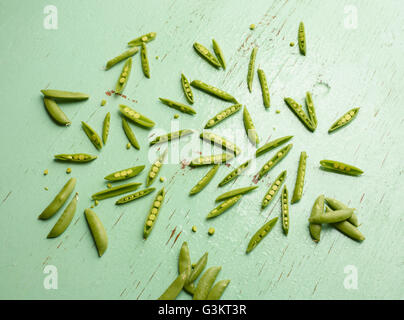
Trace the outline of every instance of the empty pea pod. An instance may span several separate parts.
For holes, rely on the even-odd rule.
[[[140,173],[142,172],[145,167],[144,165],[140,165],[142,166],[137,166],[117,171],[108,175],[104,177],[105,180],[112,181],[119,181],[128,179],[136,176]]]
[[[251,161],[250,159],[242,164],[234,170],[224,177],[222,181],[220,182],[218,186],[221,187],[223,186],[237,177],[243,172],[247,169]]]
[[[143,233],[144,239],[148,239],[147,238],[150,234],[155,224],[165,196],[165,191],[164,186],[157,194],[154,200],[151,208],[147,217],[146,221],[144,225]]]
[[[322,167],[322,169],[333,172],[337,173],[341,173],[354,176],[358,176],[362,174],[363,172],[362,170],[354,166],[340,162],[332,160],[322,160],[321,159],[320,164]]]
[[[155,188],[146,188],[148,189],[141,190],[132,194],[130,194],[119,199],[114,203],[117,205],[124,204],[138,199],[143,197],[149,194],[155,190]]]
[[[38,219],[44,220],[48,219],[54,215],[63,205],[69,197],[70,195],[73,191],[76,184],[76,178],[72,178],[68,180],[68,181],[63,187],[53,200],[46,208],[38,217]]]
[[[57,237],[63,233],[68,227],[74,217],[77,205],[78,197],[78,193],[76,193],[72,200],[68,205],[56,223],[47,236],[47,238],[53,238]]]
[[[170,285],[166,290],[158,299],[159,300],[172,300],[176,299],[176,298],[182,290],[186,280],[187,276],[186,272],[182,272]]]
[[[242,105],[240,104],[235,104],[223,110],[214,116],[213,118],[209,119],[205,126],[205,129],[210,128],[216,125],[229,117],[234,114],[241,109]]]
[[[206,217],[206,219],[208,219],[216,217],[219,215],[220,215],[226,211],[234,205],[241,199],[242,195],[240,194],[238,195],[226,200],[223,202],[218,206],[211,211],[210,211]]]
[[[226,92],[211,85],[205,83],[199,80],[193,80],[190,84],[191,84],[191,86],[211,95],[223,100],[231,102],[233,102],[238,105],[238,102],[233,96]]]
[[[227,199],[232,198],[238,195],[243,195],[252,191],[258,188],[258,186],[248,186],[250,187],[245,187],[232,190],[222,194],[217,197],[215,201],[217,202],[222,201]]]
[[[191,107],[186,105],[179,102],[178,102],[163,98],[159,98],[162,103],[174,109],[181,111],[182,113],[191,114],[191,115],[196,114],[196,111]]]
[[[319,195],[316,199],[313,205],[311,212],[310,218],[314,217],[315,216],[322,215],[324,211],[324,195]],[[310,223],[309,225],[309,229],[311,237],[312,237],[313,241],[318,242],[320,241],[321,230],[322,228],[321,224],[314,223]]]
[[[104,119],[103,126],[102,135],[102,139],[105,146],[106,143],[109,135],[110,125],[110,112],[108,112],[105,117]]]
[[[122,93],[128,81],[132,66],[132,59],[131,57],[127,59],[124,65],[115,87],[115,93],[120,94]]]
[[[209,293],[206,299],[209,300],[219,300],[222,295],[229,284],[230,282],[230,280],[221,280],[216,283],[209,292]]]
[[[185,96],[189,103],[193,104],[194,103],[194,99],[192,90],[189,82],[185,76],[185,75],[181,73],[181,82],[182,86]]]
[[[46,109],[48,113],[55,122],[61,125],[70,126],[71,122],[54,100],[46,98],[44,98],[44,104]]]
[[[281,200],[281,209],[282,223],[282,227],[285,234],[286,236],[288,233],[290,221],[289,214],[288,191],[286,185],[285,185],[282,191]]]
[[[251,143],[255,145],[259,143],[259,138],[254,125],[251,117],[246,107],[244,107],[243,114],[243,120],[245,129],[248,137],[251,142]]]
[[[247,247],[246,252],[247,253],[251,252],[263,239],[263,238],[267,236],[270,231],[272,230],[278,219],[278,217],[275,217],[266,223],[254,234],[249,242]]]
[[[265,163],[258,173],[258,178],[260,179],[265,175],[277,164],[283,159],[284,159],[291,149],[293,145],[294,144],[289,144],[283,148],[276,153],[269,161]]]
[[[216,39],[212,39],[212,43],[214,54],[215,52],[216,57],[223,69],[226,69],[226,64],[225,60],[224,55],[219,45],[215,40]]]
[[[173,132],[163,135],[157,137],[150,142],[150,146],[160,143],[162,143],[174,140],[174,139],[178,139],[185,136],[192,134],[195,131],[188,129],[184,129],[182,130]]]
[[[213,66],[220,69],[221,65],[220,63],[216,58],[206,47],[199,43],[195,42],[193,45],[194,48],[200,56],[210,63]]]
[[[100,257],[103,255],[106,250],[108,246],[108,239],[106,231],[101,221],[94,211],[90,210],[92,209],[87,208],[84,212],[85,214],[86,220],[90,229],[93,238],[97,248],[98,253]]]
[[[203,190],[206,186],[212,179],[215,175],[217,171],[219,168],[219,164],[215,164],[199,182],[191,189],[189,194],[192,195],[198,193]]]
[[[314,130],[317,126],[317,119],[315,109],[313,102],[312,97],[310,92],[306,92],[306,98],[305,100],[308,113],[310,119]]]
[[[313,132],[315,129],[310,119],[304,111],[301,105],[300,105],[295,101],[291,98],[284,98],[285,102],[298,118],[309,130]]]
[[[306,55],[306,43],[305,30],[304,23],[302,22],[300,22],[298,30],[298,40],[300,53],[303,55]]]
[[[222,163],[224,163],[234,158],[234,154],[225,153],[221,153],[223,154],[219,154],[208,156],[202,156],[198,158],[193,159],[190,164],[191,167],[207,165]]]
[[[340,201],[338,201],[338,200],[326,197],[325,200],[329,207],[333,210],[335,210],[348,209],[349,207]],[[354,212],[351,217],[347,220],[356,227],[360,226],[359,225],[359,223],[358,218]]]
[[[86,123],[83,120],[82,123],[82,127],[87,136],[95,147],[99,150],[102,148],[102,141],[100,137],[95,130]]]
[[[258,47],[254,47],[252,50],[250,57],[248,68],[247,79],[248,88],[251,93],[252,91],[252,85],[254,76],[255,68],[255,63]]]
[[[257,71],[259,80],[260,82],[263,100],[264,106],[267,108],[271,107],[270,106],[270,96],[267,82],[265,73],[264,72],[262,69],[258,69]]]
[[[292,138],[294,137],[292,136],[285,136],[272,141],[264,145],[256,150],[255,156],[258,157],[262,155],[287,142]]]
[[[350,224],[349,219],[344,221],[330,224],[342,233],[347,236],[354,240],[361,241],[365,240],[365,236],[351,223]],[[327,206],[326,209],[326,213],[330,213],[331,211]]]
[[[147,128],[152,128],[155,124],[154,122],[130,107],[121,104],[119,107],[120,111],[124,116],[132,121],[137,124]]]
[[[267,207],[272,201],[275,197],[279,190],[280,190],[281,186],[285,180],[286,179],[287,171],[285,170],[277,177],[268,190],[264,197],[262,201],[261,208],[263,209]]]
[[[157,34],[156,32],[150,32],[134,39],[128,42],[128,46],[133,47],[142,45],[142,43],[146,43],[151,41],[155,39]]]
[[[206,270],[204,274],[202,275],[200,280],[199,280],[193,296],[193,300],[205,300],[207,297],[211,288],[215,281],[219,272],[220,272],[221,268],[220,266],[215,266]]]
[[[328,213],[316,215],[310,217],[309,220],[310,223],[320,224],[324,224],[324,223],[328,224],[333,223],[344,221],[348,219],[352,216],[353,212],[354,209],[350,208],[346,209],[342,209],[328,212]]]
[[[200,138],[206,141],[210,142],[219,146],[223,148],[227,152],[231,152],[237,155],[241,153],[241,149],[233,143],[222,137],[213,133],[204,131],[200,134]]]
[[[107,62],[106,66],[106,70],[110,69],[112,67],[118,63],[132,56],[138,52],[140,50],[136,47],[133,47],[117,56]]]
[[[125,119],[126,118],[122,117],[122,126],[125,133],[131,145],[138,150],[140,149],[140,146],[133,131],[128,123]]]
[[[150,68],[148,59],[147,54],[147,50],[145,42],[142,42],[141,47],[141,63],[143,72],[145,76],[145,77],[150,78]]]
[[[360,108],[353,108],[347,112],[335,122],[332,125],[328,131],[328,133],[330,133],[346,125],[352,121],[356,117],[358,113]]]
[[[195,287],[194,282],[204,270],[207,264],[208,258],[208,252],[205,252],[195,265],[190,274],[184,286],[184,290],[189,293],[193,295],[195,291]]]
[[[91,198],[94,200],[101,200],[117,196],[126,193],[136,190],[141,184],[142,183],[127,183],[129,184],[125,184],[110,188],[103,190],[92,195]]]
[[[152,165],[150,169],[147,177],[146,184],[147,187],[151,185],[157,176],[163,164],[164,159],[168,151],[168,149],[165,149],[165,151],[161,153],[159,157],[157,159]]]
[[[48,89],[43,89],[45,90],[41,90],[41,91],[46,98],[49,98],[56,101],[78,101],[85,100],[89,98],[89,95],[84,93],[78,92],[74,92],[58,90]]]
[[[293,194],[291,201],[292,204],[298,202],[301,198],[303,193],[304,179],[305,179],[306,163],[307,155],[305,151],[301,152],[298,169],[296,181]]]
[[[91,161],[97,158],[97,156],[93,155],[86,154],[82,153],[78,153],[74,154],[60,154],[54,155],[54,158],[57,160],[61,161],[74,162],[83,163]]]

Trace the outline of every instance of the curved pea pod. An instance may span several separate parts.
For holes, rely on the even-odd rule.
[[[267,82],[265,73],[262,69],[258,69],[257,71],[259,80],[260,82],[263,100],[264,106],[267,108],[271,107],[270,106],[270,96]]]
[[[122,105],[119,105],[120,112],[127,118],[136,123],[144,127],[148,128],[152,128],[155,124],[154,122],[143,115],[139,113],[133,109],[125,105],[120,104]]]
[[[189,194],[192,195],[196,194],[203,190],[206,186],[212,179],[215,175],[217,171],[219,168],[219,164],[215,164],[199,182],[191,189]]]
[[[209,293],[206,299],[209,300],[219,300],[222,295],[229,284],[230,282],[230,280],[221,280],[216,283],[209,292]]]
[[[38,219],[44,220],[48,219],[54,215],[63,205],[69,197],[70,195],[73,191],[76,184],[76,178],[72,178],[68,180],[68,181],[63,187],[53,200],[47,207],[38,217]]]
[[[215,281],[222,267],[218,266],[214,266],[206,270],[204,274],[202,276],[200,280],[199,280],[193,296],[193,300],[205,300],[207,297],[209,293],[211,288]]]
[[[305,56],[306,54],[306,41],[304,23],[302,22],[300,22],[298,32],[298,40],[300,53]]]
[[[214,127],[216,125],[226,119],[240,110],[242,106],[241,104],[235,104],[223,110],[214,116],[213,118],[209,119],[205,126],[205,129]]]
[[[158,158],[152,165],[149,171],[146,181],[146,185],[147,187],[151,185],[157,176],[163,164],[164,159],[168,151],[168,149],[166,149]]]
[[[310,218],[317,216],[322,215],[324,211],[324,195],[319,195],[316,199],[313,205],[311,212]],[[318,242],[320,241],[320,236],[322,227],[321,224],[311,223],[309,225],[309,229],[311,237],[312,237],[313,241]]]
[[[342,233],[347,236],[354,240],[361,241],[365,240],[365,236],[352,224],[350,223],[348,218],[348,220],[330,224]],[[326,209],[326,213],[328,213],[332,212],[327,206]]]
[[[105,146],[106,143],[109,135],[110,125],[110,112],[108,112],[105,117],[104,119],[103,126],[102,135],[102,139]]]
[[[281,209],[282,223],[282,227],[285,234],[286,236],[288,233],[290,221],[289,211],[288,196],[288,191],[286,185],[285,185],[282,191],[281,202]]]
[[[54,155],[54,158],[57,160],[71,162],[76,162],[83,163],[91,161],[97,159],[97,156],[93,155],[86,154],[82,153],[79,153],[75,154],[60,154]]]
[[[133,47],[142,45],[142,43],[147,43],[155,39],[157,35],[157,33],[155,32],[150,32],[134,39],[128,42],[128,46]]]
[[[196,111],[192,108],[191,107],[186,105],[179,102],[178,102],[163,98],[159,97],[161,98],[159,98],[162,103],[170,107],[180,111],[187,114],[192,114],[190,115],[196,114]]]
[[[59,236],[60,235],[67,229],[71,222],[75,214],[77,205],[78,197],[78,193],[76,193],[72,200],[68,205],[61,216],[55,224],[47,236],[47,238],[54,238]]]
[[[137,47],[133,47],[117,56],[107,62],[106,66],[106,70],[108,70],[115,65],[120,62],[136,54],[139,50]]]
[[[44,98],[44,104],[46,109],[48,113],[55,122],[61,125],[69,126],[72,123],[57,104],[56,102],[50,99],[46,98]]]
[[[298,169],[296,181],[293,194],[291,201],[292,204],[297,202],[301,199],[303,192],[304,183],[306,167],[306,163],[307,155],[305,151],[301,152]]]
[[[254,125],[251,117],[246,107],[244,107],[243,114],[243,120],[245,129],[248,137],[251,142],[251,143],[255,145],[259,143],[259,138]]]
[[[200,56],[210,63],[213,66],[220,69],[221,65],[220,63],[215,57],[206,47],[199,43],[195,42],[193,45],[194,48]]]
[[[226,92],[211,85],[205,83],[199,80],[193,80],[190,84],[191,86],[211,95],[223,100],[233,102],[238,105],[238,102],[233,96]]]
[[[241,153],[241,149],[238,146],[224,138],[220,136],[213,133],[204,131],[200,134],[200,138],[204,140],[212,143],[217,145],[221,147],[228,152],[231,152],[237,155]]]
[[[160,143],[162,143],[174,140],[174,139],[178,139],[185,136],[192,134],[195,131],[188,129],[184,129],[182,130],[173,132],[160,136],[156,137],[153,141],[150,142],[150,146]]]
[[[289,152],[293,145],[294,144],[289,144],[280,150],[267,162],[263,166],[258,173],[258,178],[260,179],[265,175],[277,164],[283,159],[284,159]]]
[[[176,298],[182,290],[186,280],[187,276],[186,272],[182,272],[170,285],[166,290],[158,299],[159,300],[172,300],[176,299]]]
[[[119,199],[114,203],[117,205],[124,204],[138,199],[143,197],[149,194],[155,190],[155,188],[147,188],[143,190],[141,190],[139,191],[129,195],[123,197]]]
[[[353,212],[354,209],[350,208],[346,209],[343,209],[339,210],[331,211],[325,214],[315,215],[310,217],[309,220],[310,223],[320,224],[324,224],[324,223],[328,224],[333,223],[344,221],[348,219],[352,216]]]
[[[130,127],[128,123],[125,119],[126,118],[122,117],[122,126],[125,133],[131,145],[138,150],[140,150],[140,146],[133,131]]]
[[[226,69],[226,64],[225,60],[224,55],[220,47],[216,41],[214,40],[216,39],[212,39],[212,43],[214,54],[215,52],[216,57],[223,69]]]
[[[306,98],[305,100],[308,113],[310,119],[313,127],[315,130],[317,127],[317,119],[315,109],[313,102],[312,97],[310,92],[306,92]]]
[[[95,147],[99,150],[102,148],[102,141],[100,137],[95,130],[88,125],[88,124],[83,121],[82,122],[82,127],[87,136]]]
[[[333,210],[349,209],[349,207],[343,203],[335,199],[330,198],[326,197],[325,200],[329,207]],[[356,227],[360,226],[359,225],[358,217],[357,217],[355,213],[353,213],[351,217],[348,220],[350,223]]]
[[[250,57],[249,66],[248,64],[247,82],[249,91],[252,92],[252,84],[254,76],[255,66],[256,55],[258,50],[258,47],[254,47],[252,50]]]
[[[272,141],[264,145],[256,150],[256,157],[258,157],[268,152],[281,145],[282,145],[290,140],[294,136],[285,136]]]
[[[153,202],[153,204],[150,210],[145,223],[143,233],[144,239],[148,239],[147,238],[150,234],[155,224],[165,196],[165,191],[164,186],[157,194]]]
[[[76,92],[64,91],[60,90],[44,89],[45,90],[41,90],[41,91],[46,98],[49,98],[56,101],[78,101],[85,100],[89,98],[89,95],[84,93]]]
[[[241,194],[236,196],[235,196],[226,200],[223,202],[218,206],[211,211],[209,213],[206,217],[206,219],[208,219],[216,217],[219,215],[220,215],[229,209],[234,205],[241,199],[242,195]]]
[[[192,269],[190,274],[184,286],[184,290],[189,293],[193,295],[195,291],[195,287],[194,282],[199,276],[202,273],[206,266],[208,259],[208,252],[205,252],[203,256],[199,259],[194,268]]]
[[[91,198],[94,200],[101,200],[117,196],[126,193],[136,190],[141,184],[142,183],[129,183],[127,184],[121,185],[107,189],[103,190],[92,195]]]
[[[313,132],[315,129],[310,119],[306,114],[303,109],[301,105],[300,105],[295,101],[291,98],[284,98],[284,100],[287,105],[294,113],[298,118],[306,127],[308,129]]]
[[[150,68],[148,59],[147,54],[147,48],[145,42],[142,42],[141,47],[141,63],[143,72],[145,76],[145,77],[150,78]]]
[[[352,121],[356,117],[358,113],[360,108],[353,108],[347,112],[335,122],[333,124],[328,131],[328,133],[330,133],[346,125]]]
[[[287,171],[285,170],[277,177],[268,190],[264,197],[262,201],[261,208],[263,209],[267,207],[272,201],[273,200],[280,189],[282,184],[286,178],[287,174]]]
[[[108,239],[106,231],[101,221],[94,211],[90,210],[92,209],[87,208],[84,212],[85,214],[86,220],[90,229],[93,238],[97,248],[98,253],[100,257],[103,255],[106,250],[108,246]]]
[[[191,167],[207,165],[222,163],[224,163],[234,158],[234,154],[223,153],[222,154],[218,154],[209,156],[202,156],[198,158],[193,159],[190,164]]]
[[[132,59],[131,57],[127,59],[124,65],[118,80],[116,84],[115,91],[115,93],[120,94],[122,93],[128,81],[132,66]]]
[[[117,171],[108,175],[104,177],[105,180],[112,181],[119,181],[128,179],[136,176],[140,173],[142,172],[145,167],[144,165],[140,165],[142,166],[137,166]]]
[[[223,186],[237,177],[243,172],[247,169],[251,161],[250,159],[242,164],[234,170],[224,177],[222,181],[220,182],[218,186],[221,187]]]
[[[267,236],[270,231],[272,230],[278,219],[278,217],[275,217],[263,225],[252,237],[247,247],[246,253],[250,252],[261,242],[263,238]]]
[[[319,164],[323,167],[321,168],[337,173],[341,173],[354,176],[358,176],[362,174],[363,172],[362,170],[354,166],[340,162],[332,160],[321,160]]]
[[[222,194],[223,195],[218,196],[215,201],[217,202],[222,201],[227,199],[232,198],[238,195],[243,195],[252,191],[259,187],[257,186],[248,186],[250,187],[245,187],[232,190]]]
[[[194,103],[194,99],[192,90],[189,82],[185,76],[185,75],[181,73],[181,83],[185,96],[189,103],[193,104]]]

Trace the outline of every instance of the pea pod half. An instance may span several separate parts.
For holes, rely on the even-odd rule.
[[[100,257],[103,255],[106,250],[108,246],[108,239],[106,231],[101,221],[94,211],[91,211],[93,210],[87,208],[84,212],[89,227],[95,243],[97,248],[98,253]]]
[[[278,219],[278,217],[276,217],[266,223],[254,234],[249,243],[247,247],[246,253],[248,253],[254,249],[262,240],[263,238],[267,236],[268,233],[272,230]]]
[[[60,235],[67,229],[71,222],[75,214],[77,205],[78,197],[78,193],[76,193],[72,200],[66,208],[61,216],[56,223],[47,236],[47,238],[54,238],[59,236]]]

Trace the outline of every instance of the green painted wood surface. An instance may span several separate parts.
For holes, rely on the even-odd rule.
[[[223,266],[219,279],[232,279],[223,299],[386,299],[403,298],[402,222],[404,113],[403,109],[404,51],[402,1],[268,1],[135,1],[52,1],[58,10],[58,30],[46,30],[43,26],[45,1],[9,1],[0,3],[0,66],[2,97],[0,112],[1,179],[0,192],[0,298],[69,299],[75,298],[156,299],[177,275],[177,258],[182,241],[188,241],[193,262],[209,250],[208,266]],[[216,185],[231,169],[223,167],[204,191],[191,199],[186,194],[207,169],[182,169],[179,163],[165,165],[161,172],[166,182],[155,181],[153,187],[167,187],[167,196],[157,224],[147,242],[142,239],[143,224],[153,195],[118,208],[111,199],[103,201],[94,209],[103,221],[109,236],[109,247],[102,259],[98,257],[82,211],[91,205],[90,194],[105,188],[104,176],[114,170],[145,163],[148,169],[148,131],[133,127],[142,147],[140,151],[125,148],[126,142],[116,105],[126,103],[155,120],[159,129],[170,131],[174,111],[157,101],[160,96],[186,102],[180,84],[181,71],[191,80],[200,79],[233,93],[240,102],[248,106],[262,141],[292,133],[294,147],[286,159],[259,183],[260,189],[246,196],[229,212],[211,221],[204,219],[219,192]],[[304,150],[308,153],[306,183],[302,200],[290,208],[291,225],[288,237],[283,236],[280,223],[250,255],[244,253],[251,235],[270,217],[280,215],[280,202],[275,200],[264,212],[260,212],[260,202],[272,180],[284,169],[288,170],[287,187],[293,190],[299,155]],[[355,206],[366,240],[359,245],[331,228],[324,228],[321,242],[317,245],[310,239],[307,220],[314,200],[321,192]],[[105,92],[114,88],[122,64],[108,71],[103,70],[106,61],[126,49],[126,42],[149,31],[157,31],[157,38],[148,45],[151,80],[142,75],[139,53],[134,58],[134,67],[124,94],[137,102],[106,96]],[[76,189],[80,195],[78,210],[72,224],[61,237],[51,240],[45,238],[58,217],[45,222],[36,220],[39,214],[69,177],[65,172],[68,166],[78,181]],[[52,122],[44,109],[40,92],[43,87],[87,92],[92,97],[86,102],[62,105],[73,124],[68,128],[59,127]],[[181,115],[174,126],[200,130],[209,118],[228,104],[194,90],[196,116]],[[318,119],[318,129],[313,133],[308,132],[282,101],[288,95],[302,103],[307,90],[312,91]],[[257,74],[250,94],[245,80],[252,46],[259,46],[256,65],[266,71],[271,95],[271,109],[263,107]],[[194,52],[192,45],[196,40],[210,48],[213,37],[219,42],[227,60],[227,71],[215,70]],[[80,121],[86,121],[100,133],[103,119],[107,111],[112,113],[110,139],[100,153],[96,150],[82,131]],[[366,174],[357,178],[320,171],[318,161],[324,158],[346,161],[363,169]],[[99,155],[97,161],[84,165],[57,163],[52,160],[54,153],[86,152]],[[358,117],[349,126],[330,136],[326,132],[336,118],[355,105],[361,107]],[[303,58],[289,42],[296,42],[298,22],[305,22],[307,38],[307,56]],[[46,290],[43,285],[45,265],[55,265],[58,271],[58,290]],[[358,289],[349,291],[344,286],[344,267],[354,265],[358,271]],[[258,159],[256,168],[222,190],[249,185],[254,174],[271,154]],[[358,24],[356,30],[344,27],[346,5],[357,8]],[[213,130],[219,134],[230,128],[244,130],[240,113]],[[206,232],[212,225],[217,232],[211,237]],[[145,182],[145,172],[133,181]],[[198,227],[198,233],[191,233],[192,224]],[[100,107],[101,99],[107,99],[107,106]],[[186,293],[181,293],[180,300],[189,298]],[[248,29],[251,23],[257,24],[255,30]],[[182,231],[175,245],[174,237]],[[173,228],[176,234],[169,240]]]

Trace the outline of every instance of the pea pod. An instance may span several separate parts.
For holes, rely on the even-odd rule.
[[[189,293],[193,295],[195,291],[195,287],[194,282],[199,276],[202,273],[206,266],[208,258],[208,252],[205,252],[203,256],[199,259],[195,266],[191,271],[190,275],[186,282],[184,286],[184,290]]]
[[[63,187],[53,200],[47,207],[38,217],[38,219],[44,220],[48,219],[54,215],[63,205],[69,197],[70,195],[73,191],[76,184],[76,178],[72,178],[68,180],[68,181]]]
[[[362,174],[363,172],[362,170],[354,166],[337,161],[331,160],[321,160],[319,164],[323,167],[321,168],[337,173],[341,173],[354,176],[358,176]]]
[[[305,179],[306,163],[307,155],[305,151],[301,152],[298,169],[296,181],[293,194],[291,201],[292,204],[298,202],[301,198],[303,193],[304,179]]]
[[[102,135],[102,139],[105,146],[106,143],[109,135],[110,125],[110,112],[108,112],[105,117],[104,119],[103,126]]]
[[[125,119],[126,118],[122,117],[122,126],[125,133],[131,145],[138,150],[140,149],[140,146],[133,131],[130,127],[128,123]]]
[[[346,125],[352,121],[356,117],[358,113],[360,108],[353,108],[347,112],[335,122],[333,124],[328,131],[328,133],[330,133]]]
[[[131,57],[127,59],[124,65],[118,80],[116,84],[115,91],[115,93],[120,94],[122,93],[128,81],[132,66],[132,59]]]
[[[213,66],[220,69],[221,65],[217,59],[215,57],[206,47],[199,43],[195,42],[193,45],[194,48],[200,56],[210,63]]]
[[[83,163],[91,161],[97,158],[97,156],[93,155],[86,154],[82,153],[79,153],[75,154],[60,154],[54,155],[54,158],[57,160],[71,162],[76,162]]]
[[[314,129],[318,128],[317,127],[317,119],[315,109],[313,102],[312,97],[310,92],[306,92],[306,100],[305,100],[309,117],[310,120]]]
[[[241,153],[241,150],[238,146],[224,138],[220,136],[213,133],[204,131],[200,134],[200,138],[206,141],[208,141],[221,147],[227,151],[227,152],[231,152],[237,155]]]
[[[325,223],[329,224],[330,223],[334,223],[344,221],[350,218],[352,215],[354,209],[350,208],[346,209],[344,209],[332,211],[328,212],[330,213],[315,215],[310,217],[309,220],[310,223],[321,224]]]
[[[205,128],[205,129],[210,128],[211,128],[229,117],[234,114],[241,109],[242,105],[240,104],[235,104],[223,110],[217,114],[206,123]]]
[[[207,300],[219,300],[225,290],[229,284],[230,282],[230,280],[220,280],[222,281],[218,281],[212,288],[209,293],[207,297]]]
[[[280,150],[267,162],[263,166],[258,173],[258,178],[260,179],[265,175],[277,164],[283,159],[284,159],[289,152],[293,145],[294,144],[289,144]]]
[[[84,212],[85,214],[86,220],[90,229],[93,238],[97,248],[98,253],[100,257],[103,255],[106,250],[108,246],[108,239],[106,231],[101,221],[94,211],[90,210],[92,209],[87,208]]]
[[[285,136],[272,141],[268,143],[267,143],[258,149],[257,148],[255,156],[258,157],[266,153],[283,144],[289,141],[294,136]]]
[[[182,272],[170,285],[166,290],[158,299],[159,300],[172,300],[176,299],[176,298],[182,290],[185,283],[187,277],[186,272]]]
[[[162,103],[170,107],[180,111],[187,114],[192,114],[190,115],[196,114],[196,111],[191,107],[186,105],[179,102],[178,102],[163,98],[159,98]]]
[[[266,223],[253,235],[247,247],[246,253],[250,252],[261,242],[263,238],[267,236],[270,231],[272,230],[278,219],[278,217],[276,217]]]
[[[116,196],[136,190],[141,184],[142,183],[130,183],[122,185],[103,190],[92,195],[91,198],[94,200],[101,200]]]
[[[63,233],[68,227],[74,217],[77,205],[78,197],[78,193],[76,193],[72,200],[68,205],[56,223],[47,236],[47,238],[53,238],[57,237]]]
[[[168,149],[167,149],[162,153],[161,153],[157,160],[153,163],[149,171],[146,182],[146,187],[150,186],[153,182],[157,176],[163,164],[164,159],[167,153]]]
[[[164,186],[157,194],[153,202],[153,204],[150,210],[145,223],[143,233],[144,239],[148,239],[147,238],[150,234],[155,224],[165,196],[165,191]]]
[[[145,77],[150,78],[150,68],[148,59],[147,54],[147,48],[145,42],[142,42],[141,47],[141,63],[143,72],[145,76]]]
[[[142,45],[142,43],[147,43],[155,39],[157,34],[156,32],[151,32],[146,34],[145,34],[128,42],[128,46],[133,47]]]
[[[223,186],[237,177],[243,172],[247,169],[251,161],[250,159],[242,164],[234,170],[224,177],[222,181],[220,182],[218,186],[221,187]]]
[[[233,96],[226,92],[211,85],[205,83],[199,80],[194,80],[191,82],[191,86],[211,95],[223,100],[233,102],[233,103],[238,104],[238,102]]]
[[[286,178],[287,173],[286,169],[277,177],[268,190],[264,197],[262,201],[261,208],[263,209],[267,207],[272,201],[273,200],[280,189],[282,184]]]
[[[106,66],[106,70],[108,70],[115,65],[120,62],[132,56],[138,52],[140,50],[136,47],[133,47],[117,56],[107,62]]]
[[[215,281],[219,272],[220,272],[221,268],[220,266],[216,266],[210,268],[206,270],[199,281],[194,293],[193,298],[193,300],[205,300],[207,297],[211,288]]]
[[[148,128],[152,128],[155,124],[154,122],[143,115],[139,113],[133,109],[125,105],[120,104],[122,105],[119,105],[120,112],[127,118],[136,123],[144,127]]]
[[[130,194],[119,199],[114,203],[117,205],[124,204],[138,199],[147,195],[155,190],[155,188],[146,188],[148,189],[141,190],[132,194]]]
[[[256,56],[258,49],[258,47],[254,47],[252,50],[250,57],[249,66],[248,64],[247,82],[249,91],[252,92],[252,84],[254,76],[255,68],[255,64]]]
[[[306,41],[304,23],[302,22],[300,22],[298,32],[298,40],[300,53],[305,56],[306,54]]]
[[[206,185],[210,182],[215,175],[217,171],[219,168],[219,164],[217,164],[213,166],[207,173],[191,190],[189,194],[192,195],[196,194],[203,190]]]
[[[301,105],[300,105],[295,101],[291,98],[284,98],[285,102],[298,118],[306,127],[308,129],[313,132],[315,129],[310,119],[306,114],[303,109]]]
[[[185,284],[189,279],[189,277],[191,273],[191,261],[188,244],[184,241],[182,245],[180,250],[178,266],[179,274],[181,274],[185,272],[186,278]]]
[[[246,107],[244,107],[243,114],[243,120],[245,129],[248,137],[251,142],[251,143],[255,145],[259,143],[259,139],[254,125],[251,117]]]
[[[211,211],[209,213],[206,217],[206,219],[208,219],[216,217],[220,215],[226,211],[234,205],[241,199],[242,195],[240,194],[238,195],[228,199],[223,202],[218,206]]]
[[[64,91],[60,90],[44,89],[45,90],[41,90],[41,91],[46,98],[49,98],[56,101],[78,101],[85,100],[89,98],[89,95],[88,95],[84,93],[76,92]]]
[[[326,197],[325,200],[330,208],[333,210],[335,210],[348,209],[349,207],[343,203],[335,199],[330,198]],[[360,226],[359,225],[359,224],[358,218],[355,213],[353,213],[351,217],[348,220],[350,223],[356,227]]]
[[[100,137],[95,130],[88,125],[88,124],[83,121],[82,122],[82,127],[87,136],[95,147],[99,150],[102,148],[102,141]]]
[[[331,224],[334,227],[342,233],[354,240],[361,241],[365,240],[365,236],[352,224],[350,223],[348,218],[348,220],[343,221]],[[330,213],[331,211],[327,206],[326,209],[326,213]]]
[[[212,43],[214,54],[215,52],[216,57],[223,69],[226,69],[226,64],[225,60],[224,55],[220,47],[216,41],[214,40],[216,39],[212,39]]]
[[[215,164],[220,163],[224,163],[234,158],[234,154],[223,153],[222,154],[218,154],[209,156],[202,156],[198,158],[193,159],[190,164],[190,166],[194,166],[192,167],[198,166]]]
[[[112,181],[119,181],[128,179],[136,176],[140,173],[142,172],[145,167],[144,165],[140,165],[142,166],[137,166],[117,171],[108,175],[104,177],[105,180]]]
[[[242,195],[250,192],[259,187],[257,186],[248,186],[250,187],[245,187],[232,190],[222,194],[216,198],[216,202],[222,201],[227,199],[232,198],[238,195]]]
[[[311,212],[310,218],[317,216],[322,215],[324,211],[324,195],[319,195],[316,199],[313,205]],[[320,236],[322,227],[321,224],[314,223],[310,223],[309,225],[309,229],[311,237],[312,237],[313,241],[318,242],[320,241]]]
[[[258,69],[257,71],[261,87],[263,102],[265,107],[268,108],[270,107],[270,96],[267,82],[265,73],[264,72],[262,69]]]
[[[181,82],[182,86],[185,96],[189,103],[193,104],[194,103],[194,99],[192,90],[189,82],[185,76],[185,75],[181,73]]]
[[[48,113],[55,122],[61,125],[69,126],[72,123],[57,104],[56,102],[50,99],[46,98],[44,98],[44,104],[46,109]]]
[[[185,136],[192,134],[195,131],[188,129],[184,129],[182,130],[173,132],[160,136],[156,137],[153,141],[150,142],[150,146],[153,145],[160,143],[162,143],[174,140],[174,139],[178,139]]]
[[[285,234],[286,236],[288,233],[290,221],[289,214],[288,191],[286,185],[285,185],[282,191],[281,202],[281,207],[282,223],[282,227]]]

